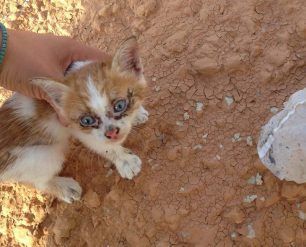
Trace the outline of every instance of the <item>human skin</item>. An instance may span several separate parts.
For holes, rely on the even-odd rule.
[[[69,65],[74,61],[83,61],[88,60],[97,61],[101,61],[109,59],[108,55],[98,49],[87,46],[76,41],[68,37],[58,36],[50,34],[41,34],[25,31],[8,29],[8,40],[6,53],[3,62],[0,66],[0,86],[10,90],[15,91],[30,97],[45,100],[51,104],[57,113],[61,121],[65,126],[66,122],[65,117],[57,107],[53,105],[47,95],[38,87],[31,83],[31,78],[42,77],[49,77],[61,81]],[[0,33],[0,41],[2,37]]]

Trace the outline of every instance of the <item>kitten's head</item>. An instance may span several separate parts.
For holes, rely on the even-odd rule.
[[[133,121],[144,97],[146,85],[146,82],[144,78],[142,65],[140,59],[136,39],[133,37],[123,42],[116,52],[112,60],[106,63],[91,63],[84,67],[68,75],[63,83],[56,82],[42,79],[34,80],[34,83],[42,87],[52,100],[52,103],[61,110],[68,119],[69,123],[69,127],[73,129],[74,134],[82,139],[86,138],[92,142],[123,142],[131,129]]]

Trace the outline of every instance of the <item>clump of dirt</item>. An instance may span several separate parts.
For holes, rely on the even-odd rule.
[[[284,1],[234,0],[184,0],[174,1],[150,0],[62,1],[58,0],[10,1],[0,0],[2,8],[0,14],[3,22],[13,28],[70,35],[74,38],[112,53],[121,41],[132,34],[138,37],[150,90],[146,105],[150,112],[150,121],[131,134],[127,145],[140,155],[143,161],[143,169],[140,175],[132,181],[121,179],[109,163],[93,154],[77,143],[72,144],[72,150],[63,173],[75,177],[82,185],[85,193],[82,201],[71,205],[54,201],[22,186],[1,186],[1,207],[0,244],[4,246],[228,246],[302,246],[306,244],[305,222],[306,218],[306,186],[277,180],[258,160],[256,144],[261,126],[277,111],[293,92],[305,87],[306,77],[306,6],[303,0]]]

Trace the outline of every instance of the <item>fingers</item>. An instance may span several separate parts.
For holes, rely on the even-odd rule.
[[[69,47],[70,48],[65,51],[67,53],[65,59],[64,63],[65,69],[73,62],[76,61],[84,61],[88,60],[95,61],[108,61],[112,58],[108,54],[96,48],[91,47],[83,44],[74,40],[67,38],[66,41],[67,43],[65,47]]]

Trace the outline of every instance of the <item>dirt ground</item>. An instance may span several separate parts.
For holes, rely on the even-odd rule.
[[[134,33],[138,37],[150,91],[145,104],[151,115],[148,123],[138,128],[131,134],[127,143],[143,160],[142,173],[132,181],[121,179],[110,164],[74,142],[63,174],[69,174],[80,182],[84,190],[83,201],[70,205],[60,202],[21,185],[2,185],[0,195],[0,246],[88,246],[92,247],[155,246],[159,247],[176,246],[306,246],[306,185],[278,181],[258,160],[256,147],[260,129],[282,106],[290,94],[306,86],[306,0],[123,0],[70,0],[0,0],[0,20],[12,28],[67,35],[111,53],[122,40]],[[2,102],[10,93],[1,89]]]

